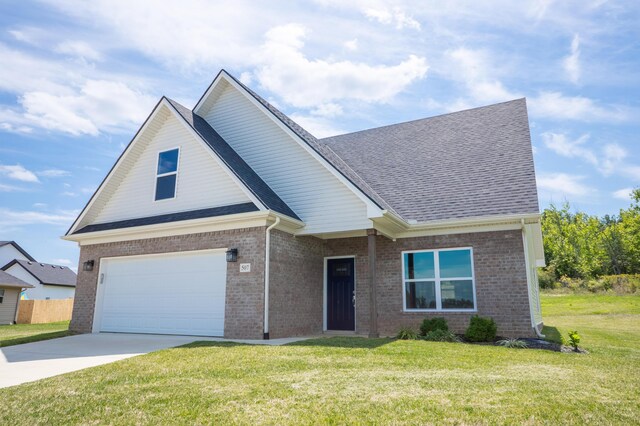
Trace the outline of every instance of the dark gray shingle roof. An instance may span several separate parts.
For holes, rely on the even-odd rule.
[[[34,286],[25,282],[14,276],[10,274],[0,270],[0,288],[4,287],[19,288],[33,288]]]
[[[322,139],[318,141],[330,148],[342,159],[405,219],[421,222],[436,220],[539,212],[533,159],[525,98],[484,107]]]
[[[178,112],[204,140],[208,145],[264,205],[269,209],[299,220],[297,215],[258,175],[214,129],[202,118],[177,102],[167,98],[167,99]]]
[[[117,229],[156,224],[211,217],[250,212],[260,210],[252,203],[244,203],[233,205],[204,209],[166,214],[148,217],[96,224],[85,226],[73,234],[78,234]]]
[[[21,260],[14,260],[4,267],[3,270],[5,270],[17,263],[43,284],[52,285],[75,287],[77,278],[76,274],[70,269],[64,266]]]

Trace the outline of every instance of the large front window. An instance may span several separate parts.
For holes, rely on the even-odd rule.
[[[175,197],[177,180],[179,149],[178,148],[161,152],[158,155],[158,159],[156,181],[155,200],[171,199]]]
[[[403,273],[404,309],[408,311],[472,311],[476,309],[475,302],[475,288],[473,270],[472,248],[456,248],[454,249],[428,250],[403,252]]]

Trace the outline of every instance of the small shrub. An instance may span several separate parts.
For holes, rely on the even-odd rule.
[[[569,338],[569,342],[568,342],[571,347],[573,347],[574,351],[578,352],[578,344],[580,343],[581,339],[581,338],[577,331],[570,331],[568,334]]]
[[[514,348],[521,349],[528,348],[528,344],[526,341],[518,339],[512,338],[508,338],[510,339],[504,339],[497,341],[498,345],[509,348]]]
[[[420,334],[425,337],[428,333],[436,330],[447,331],[449,330],[447,322],[445,318],[441,317],[430,318],[425,318],[422,323],[420,327]]]
[[[425,335],[420,338],[428,341],[447,342],[460,342],[460,338],[450,331],[440,329],[436,329],[429,332]]]
[[[540,289],[554,289],[559,287],[561,285],[557,282],[556,277],[555,269],[552,265],[546,268],[538,268],[537,275],[538,273],[538,281]]]
[[[410,327],[405,327],[401,328],[397,335],[397,338],[401,340],[413,340],[417,339],[417,334],[415,330]]]
[[[496,336],[497,328],[495,321],[491,318],[486,318],[475,315],[470,319],[470,324],[464,335],[466,340],[473,342],[490,342],[494,340]]]

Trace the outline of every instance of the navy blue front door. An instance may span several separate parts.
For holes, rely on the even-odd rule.
[[[355,330],[355,283],[354,258],[327,259],[327,330]]]

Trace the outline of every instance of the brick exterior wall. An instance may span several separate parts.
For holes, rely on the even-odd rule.
[[[270,245],[270,279],[269,324],[270,338],[310,335],[322,333],[323,324],[323,241],[314,237],[296,237],[278,230],[271,230]]]
[[[259,339],[263,338],[264,286],[264,265],[265,227],[257,227],[216,232],[176,236],[81,246],[78,276],[71,324],[70,329],[75,332],[84,333],[91,332],[92,327],[100,258],[108,257],[175,252],[231,247],[238,248],[238,262],[227,264],[227,276],[225,322],[225,337]],[[92,272],[82,271],[82,264],[89,259],[95,259],[95,266]],[[239,273],[239,263],[251,263],[251,273]]]
[[[493,317],[498,325],[498,335],[512,337],[533,337],[529,305],[524,254],[521,231],[516,230],[410,238],[393,241],[381,236],[376,237],[377,255],[377,298],[378,326],[380,335],[393,336],[403,325],[417,328],[425,317],[446,317],[452,332],[463,333],[473,313],[415,313],[403,311],[401,264],[401,252],[405,250],[435,249],[473,246],[477,315]],[[356,311],[356,331],[363,334],[368,333],[369,321],[368,262],[366,237],[328,240],[325,247],[325,256],[356,255],[356,290],[357,294]]]
[[[379,334],[388,336],[395,335],[400,327],[407,325],[417,328],[424,317],[442,316],[448,319],[451,330],[462,333],[468,325],[472,313],[420,313],[404,312],[402,303],[401,251],[412,250],[463,247],[473,246],[477,306],[479,315],[493,317],[497,322],[499,336],[525,337],[533,336],[530,316],[523,245],[520,231],[497,231],[491,232],[448,235],[391,240],[381,236],[376,237],[377,253],[377,304]],[[228,263],[225,320],[225,337],[259,339],[263,337],[265,227],[207,233],[82,246],[80,256],[80,266],[87,260],[94,259],[97,265],[92,272],[79,271],[71,328],[74,332],[90,332],[92,327],[99,259],[107,257],[159,253],[229,247],[237,247],[239,251],[238,263]],[[321,333],[323,324],[324,257],[355,255],[356,281],[356,333],[369,334],[369,295],[367,237],[323,240],[312,237],[295,237],[273,229],[271,237],[270,270],[270,338]],[[239,274],[240,262],[251,263],[251,272]]]

